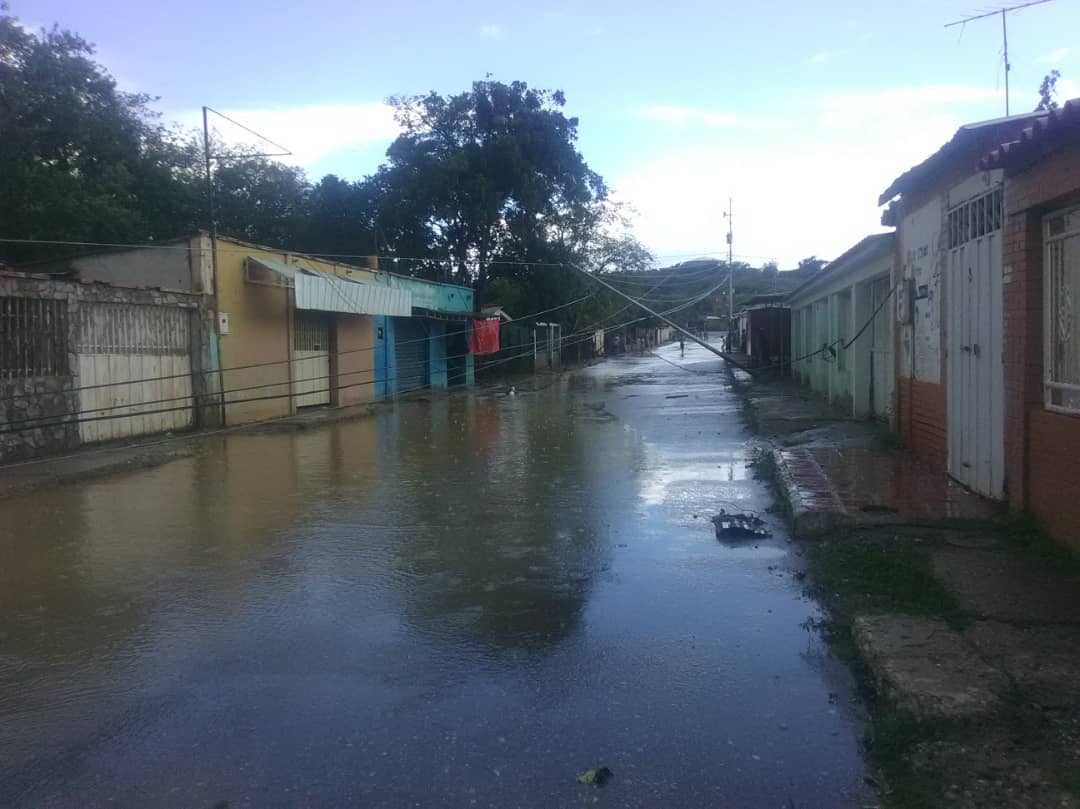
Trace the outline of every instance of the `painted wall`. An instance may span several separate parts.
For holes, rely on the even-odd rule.
[[[292,327],[290,300],[291,290],[286,287],[249,283],[245,281],[244,260],[249,255],[285,262],[287,254],[244,247],[219,239],[217,257],[218,313],[229,320],[228,334],[219,334],[219,353],[225,397],[225,422],[230,425],[286,416],[292,412],[290,390]]]
[[[331,365],[331,373],[334,380],[333,402],[343,406],[360,404],[373,401],[375,394],[374,380],[375,376],[373,348],[374,344],[374,318],[370,316],[337,313],[335,317],[335,353]]]
[[[225,391],[227,424],[244,423],[289,415],[294,409],[289,387],[293,368],[291,357],[293,339],[292,292],[288,287],[249,282],[245,276],[245,261],[248,256],[261,257],[290,265],[372,282],[376,274],[365,269],[250,245],[226,238],[219,238],[217,249],[217,271],[218,311],[228,316],[230,333],[219,335],[219,352]],[[346,323],[336,334],[342,344],[337,351],[347,353],[335,358],[339,370],[353,381],[374,373],[374,352],[352,350],[370,344],[371,317],[356,316],[360,320]],[[364,386],[341,390],[341,403],[358,403],[367,394]],[[347,384],[331,379],[332,388]]]
[[[902,217],[898,232],[898,238],[901,278],[912,279],[914,291],[914,323],[900,328],[901,351],[898,374],[934,384],[940,383],[942,378],[941,322],[942,271],[944,256],[944,246],[941,240],[944,210],[942,195],[934,195],[925,201],[921,206]]]
[[[830,277],[826,274],[821,281],[788,298],[792,308],[792,357],[802,357],[815,351],[825,342],[832,343],[841,339],[845,342],[851,341],[872,315],[871,285],[876,281],[891,278],[894,255],[889,251],[859,262]],[[853,415],[860,417],[870,414],[870,362],[872,331],[868,328],[845,350],[836,345],[837,357],[818,354],[793,363],[793,376],[833,402],[850,408]],[[891,324],[892,311],[886,303],[886,311],[879,313],[878,322]],[[891,364],[888,376],[892,374]]]
[[[392,288],[408,289],[412,294],[414,307],[459,312],[470,312],[474,310],[474,291],[470,288],[438,283],[397,275],[388,275],[386,283]]]

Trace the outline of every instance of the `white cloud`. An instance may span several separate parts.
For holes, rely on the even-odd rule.
[[[734,132],[719,131],[698,149],[667,153],[610,178],[617,198],[637,208],[636,233],[658,255],[725,251],[723,210],[729,195],[734,197],[734,252],[758,263],[768,257],[777,259],[782,267],[792,267],[798,258],[814,254],[831,259],[869,233],[881,231],[878,196],[896,176],[935,152],[964,122],[986,118],[987,103],[998,95],[991,89],[967,87],[911,87],[875,93],[841,93],[812,100],[807,108],[787,108],[787,127],[764,121],[770,135],[749,141]],[[694,122],[693,116],[673,119]]]
[[[333,154],[370,144],[389,141],[398,135],[399,128],[388,105],[376,102],[364,104],[332,104],[270,109],[221,109],[223,114],[290,150],[293,154],[281,160],[308,167]],[[264,151],[277,151],[273,148],[225,120],[211,116],[211,121],[218,135],[232,145],[255,146]],[[201,111],[183,113],[180,117],[182,123],[201,128]]]
[[[830,60],[831,54],[827,51],[823,50],[815,53],[807,60],[812,64],[824,64]]]
[[[504,32],[501,26],[496,24],[484,24],[479,28],[479,32],[482,37],[495,40],[503,38]]]
[[[1037,58],[1037,63],[1052,64],[1056,64],[1061,62],[1067,58],[1070,53],[1070,49],[1066,47],[1062,47],[1044,54]]]
[[[691,125],[702,125],[712,127],[754,128],[757,124],[750,118],[739,113],[729,113],[691,107],[666,105],[653,105],[639,111],[638,116],[654,122],[666,124],[674,128],[683,129]]]

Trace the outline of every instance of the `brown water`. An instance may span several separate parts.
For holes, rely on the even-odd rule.
[[[370,419],[293,434],[227,436],[208,442],[199,454],[161,467],[0,501],[0,805],[9,806],[313,806],[642,806],[835,807],[864,805],[867,797],[848,676],[802,623],[819,614],[792,576],[797,560],[778,522],[772,540],[721,545],[708,518],[720,508],[765,510],[769,492],[749,475],[738,400],[705,351],[667,347],[661,353],[690,371],[652,357],[613,360],[555,380],[526,382],[515,396],[479,391],[401,405]],[[578,773],[603,764],[616,778],[602,789],[576,784]]]

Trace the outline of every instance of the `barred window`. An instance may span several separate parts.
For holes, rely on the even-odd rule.
[[[1044,400],[1047,409],[1080,414],[1080,208],[1048,216],[1044,222]]]
[[[0,379],[66,375],[68,371],[67,352],[67,303],[62,300],[7,296],[0,298]]]
[[[965,243],[982,237],[1002,227],[1003,213],[1003,190],[999,187],[980,196],[960,204],[949,211],[947,217],[947,239],[949,249],[958,247]]]

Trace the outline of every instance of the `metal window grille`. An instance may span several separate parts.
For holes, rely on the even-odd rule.
[[[1047,409],[1080,414],[1080,208],[1071,211],[1052,215],[1044,221],[1044,401]]]
[[[67,345],[67,301],[24,297],[0,296],[0,379],[10,379],[45,376],[61,376],[68,374]]]
[[[189,354],[189,324],[190,314],[188,310],[176,307],[117,303],[85,303],[79,308],[76,352],[82,354],[139,354],[148,355]]]
[[[322,313],[299,310],[294,313],[294,351],[329,351],[329,322],[326,316]]]
[[[958,247],[969,241],[980,238],[1001,228],[1003,220],[1003,192],[1000,187],[956,206],[948,212],[946,230],[949,249]]]

